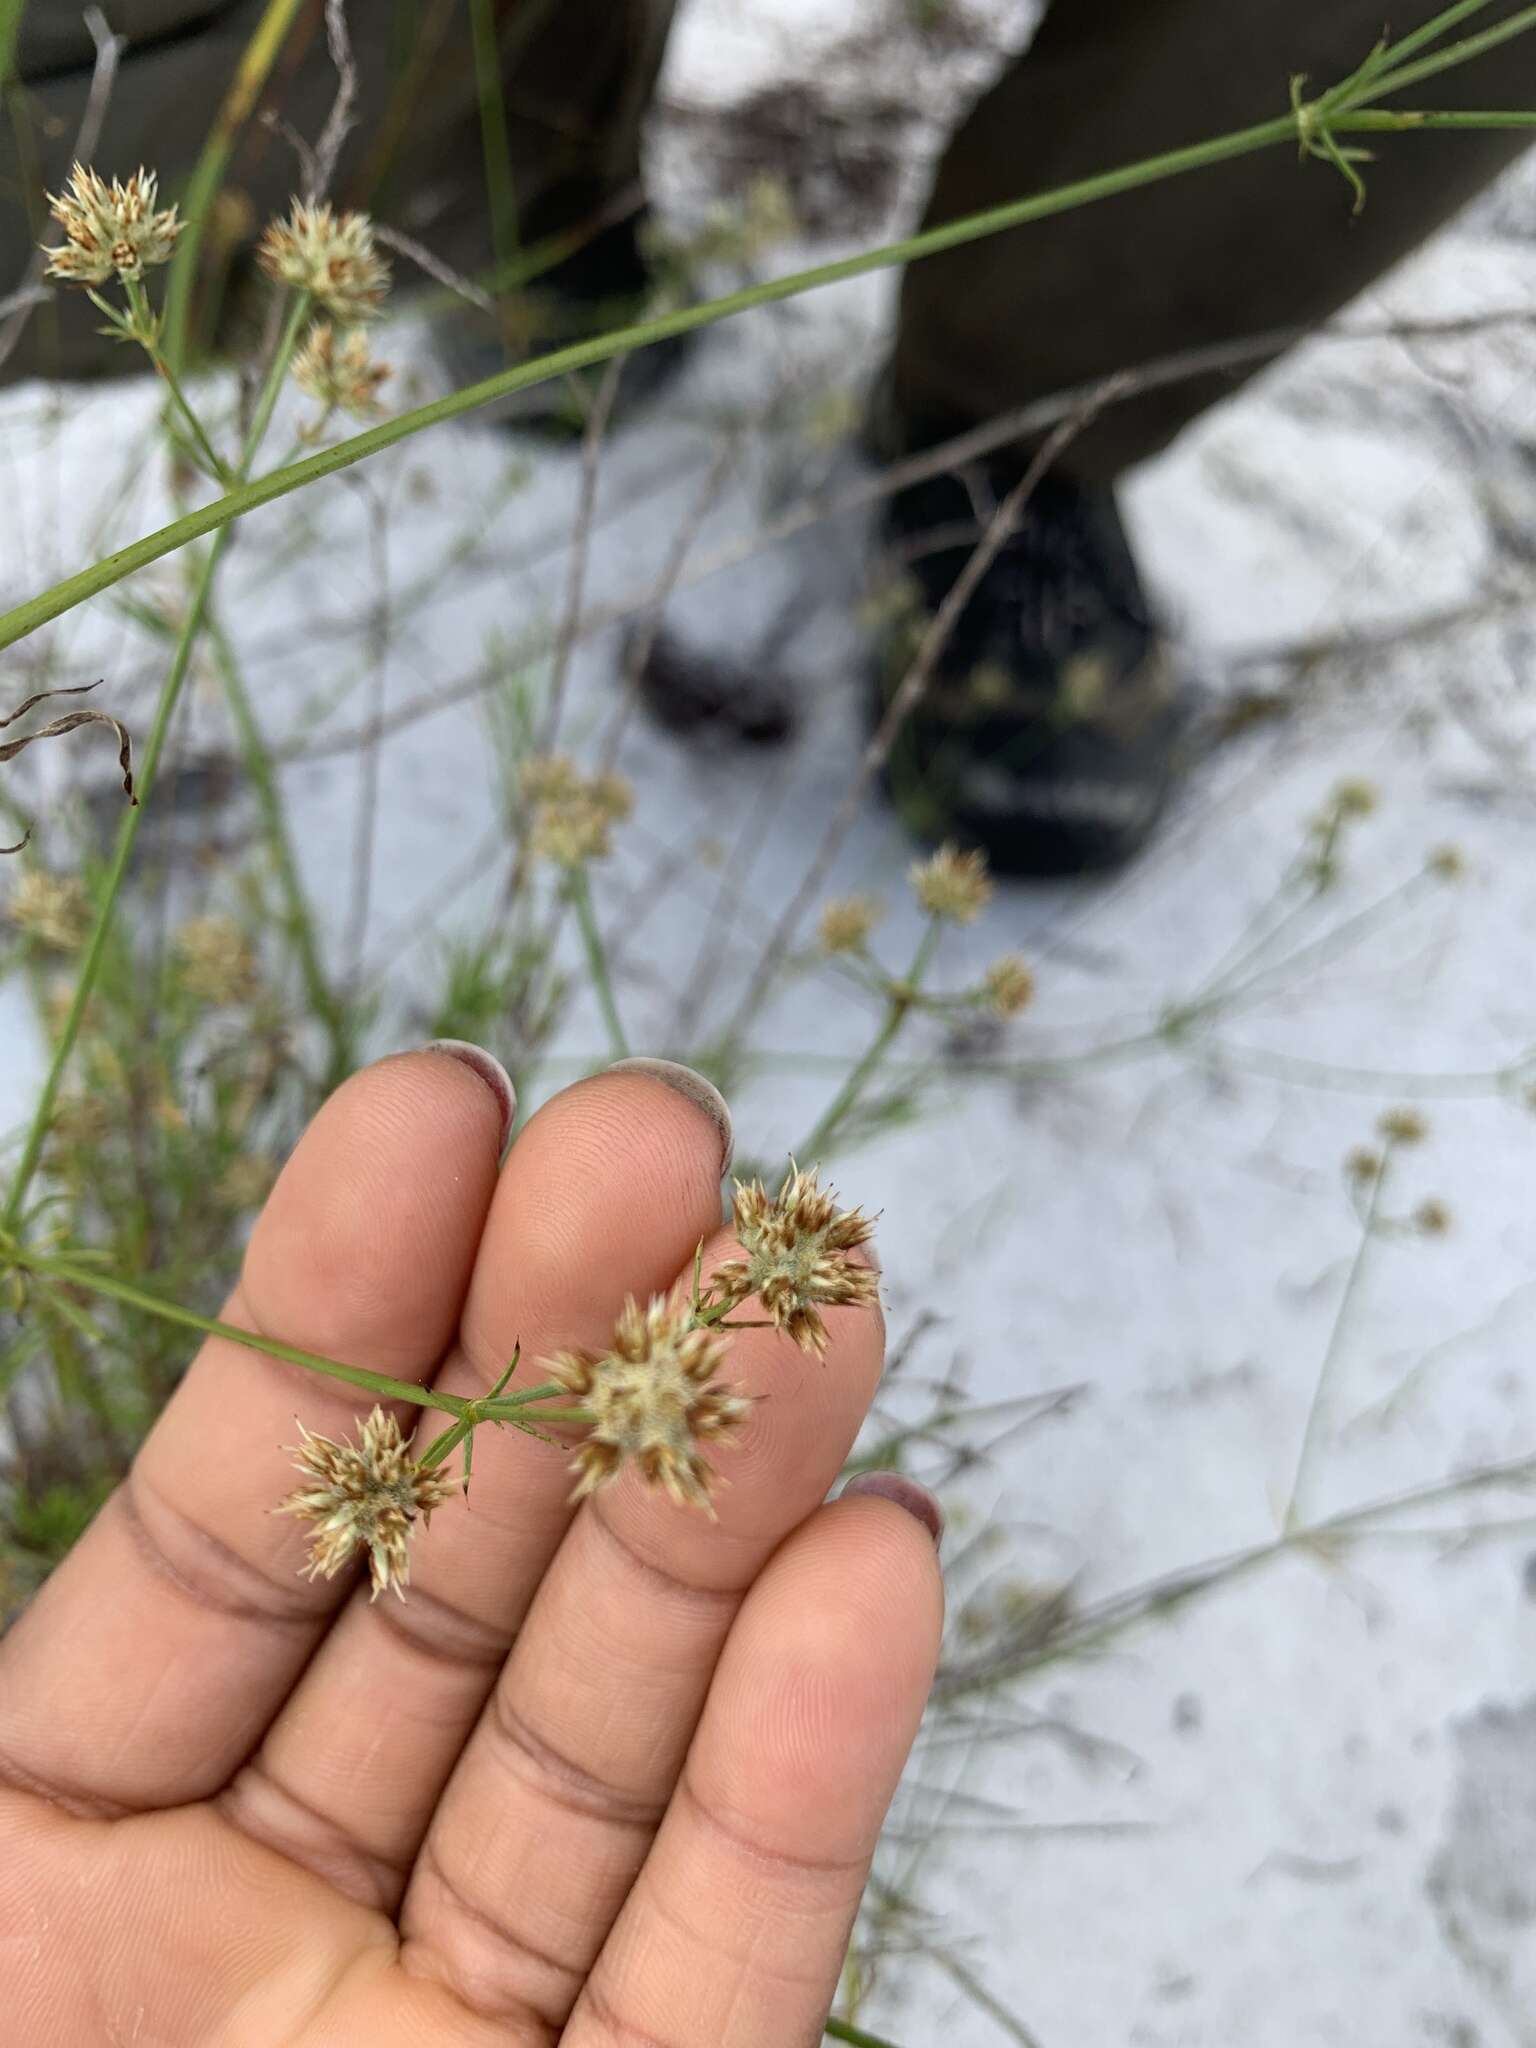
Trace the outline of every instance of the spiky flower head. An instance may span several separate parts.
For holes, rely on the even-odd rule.
[[[377,392],[392,374],[390,368],[372,359],[365,331],[355,327],[341,335],[329,321],[318,321],[312,325],[292,361],[292,377],[300,389],[327,408],[338,408],[361,418],[379,411]]]
[[[252,949],[240,926],[230,917],[212,914],[189,919],[178,928],[174,940],[181,985],[192,995],[214,1006],[228,1006],[250,999],[257,987],[256,963]]]
[[[776,1195],[769,1197],[761,1181],[735,1184],[734,1227],[745,1256],[722,1263],[713,1276],[713,1289],[732,1307],[756,1295],[771,1321],[811,1355],[823,1358],[829,1339],[821,1308],[844,1305],[871,1306],[878,1301],[878,1275],[868,1266],[854,1261],[850,1254],[872,1237],[874,1224],[859,1211],[840,1212],[833,1191],[821,1189],[814,1174],[803,1173],[794,1163]]]
[[[711,1494],[719,1479],[698,1447],[730,1437],[749,1412],[750,1402],[714,1380],[730,1341],[712,1330],[693,1327],[690,1306],[654,1296],[645,1308],[632,1296],[619,1314],[609,1348],[602,1352],[563,1352],[550,1361],[550,1373],[580,1400],[592,1417],[590,1432],[576,1450],[572,1466],[579,1479],[572,1498],[580,1498],[613,1480],[629,1461],[649,1484],[662,1487],[675,1502],[712,1511]]]
[[[410,1572],[409,1543],[418,1517],[425,1527],[433,1510],[444,1503],[453,1492],[453,1481],[439,1468],[424,1470],[411,1454],[411,1440],[403,1438],[397,1419],[376,1405],[362,1429],[357,1444],[340,1443],[300,1428],[304,1441],[293,1449],[294,1463],[307,1482],[284,1501],[276,1512],[300,1516],[314,1523],[307,1576],[333,1578],[358,1549],[367,1549],[373,1598],[390,1589],[403,1599]]]
[[[1379,805],[1379,792],[1374,784],[1363,778],[1346,778],[1337,784],[1331,796],[1331,806],[1340,817],[1364,817],[1372,814]]]
[[[868,896],[855,895],[828,902],[823,910],[819,925],[819,943],[824,952],[833,956],[861,951],[882,917],[881,906]]]
[[[947,842],[928,861],[914,864],[909,878],[920,905],[933,916],[966,925],[974,923],[991,898],[992,888],[984,855],[978,850],[963,851]]]
[[[33,869],[20,876],[6,904],[7,915],[17,930],[53,951],[70,954],[79,950],[91,928],[91,909],[89,897],[78,879]]]
[[[1019,955],[1009,954],[994,961],[986,971],[983,984],[987,1003],[1002,1018],[1012,1018],[1028,1007],[1034,996],[1034,977],[1027,963]]]
[[[318,303],[344,325],[355,325],[377,316],[389,286],[389,267],[375,246],[373,227],[368,215],[358,212],[337,213],[328,202],[310,205],[296,199],[286,220],[274,221],[266,229],[256,251],[261,268],[275,281],[310,292]]]
[[[1379,1117],[1377,1127],[1380,1135],[1389,1143],[1401,1146],[1417,1145],[1427,1137],[1428,1126],[1422,1114],[1412,1107],[1399,1106],[1387,1110]]]
[[[629,784],[617,774],[605,773],[589,777],[565,756],[534,756],[523,764],[520,780],[523,795],[533,807],[531,842],[534,853],[570,870],[607,856],[611,849],[611,827],[631,815],[634,795]]]
[[[1414,1211],[1413,1220],[1415,1227],[1423,1234],[1430,1236],[1442,1236],[1452,1228],[1452,1217],[1448,1205],[1440,1198],[1430,1197],[1422,1201]]]
[[[114,277],[138,280],[145,269],[168,261],[183,227],[175,207],[156,210],[157,175],[140,168],[125,182],[104,180],[95,171],[75,162],[65,194],[48,196],[49,209],[66,234],[65,244],[46,248],[48,276],[89,286],[104,284]]]

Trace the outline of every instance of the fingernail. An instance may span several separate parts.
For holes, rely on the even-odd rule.
[[[649,1057],[633,1057],[616,1062],[608,1071],[645,1075],[668,1087],[704,1114],[715,1127],[720,1141],[722,1175],[729,1170],[734,1154],[733,1126],[730,1112],[720,1091],[701,1074],[680,1063]]]
[[[938,1500],[923,1486],[900,1473],[884,1470],[859,1474],[848,1482],[839,1498],[873,1496],[890,1500],[923,1524],[931,1536],[936,1549],[941,1545],[944,1528],[944,1515]]]
[[[485,1084],[497,1101],[501,1119],[497,1153],[504,1150],[511,1133],[516,1113],[517,1099],[514,1084],[500,1061],[482,1048],[465,1041],[444,1038],[431,1041],[425,1049],[452,1058],[469,1069]]]

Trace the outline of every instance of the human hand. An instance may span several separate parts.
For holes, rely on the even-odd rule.
[[[365,1582],[303,1578],[305,1528],[269,1512],[292,1488],[293,1417],[335,1438],[353,1437],[370,1397],[224,1339],[209,1338],[119,1490],[0,1647],[0,1998],[10,2048],[395,2048],[533,2048],[786,2048],[819,2040],[881,1820],[916,1730],[937,1652],[942,1598],[927,1497],[912,1487],[822,1506],[873,1395],[883,1355],[878,1311],[839,1308],[824,1365],[761,1326],[735,1336],[727,1376],[760,1401],[719,1464],[728,1480],[714,1523],[625,1475],[574,1510],[562,1452],[518,1431],[477,1431],[471,1501],[446,1504],[414,1543],[409,1598],[370,1600]],[[385,1061],[346,1083],[297,1147],[257,1226],[227,1320],[304,1349],[474,1398],[495,1382],[519,1341],[530,1365],[565,1346],[605,1347],[624,1298],[669,1289],[706,1239],[706,1273],[731,1249],[718,1221],[724,1130],[700,1091],[630,1069],[577,1084],[539,1111],[497,1175],[507,1105],[471,1066],[435,1050]],[[424,1411],[421,1446],[448,1420]]]

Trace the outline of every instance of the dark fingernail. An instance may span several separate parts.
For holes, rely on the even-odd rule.
[[[840,1498],[872,1496],[890,1500],[910,1514],[927,1528],[937,1549],[940,1545],[944,1529],[944,1516],[939,1501],[922,1485],[900,1473],[883,1470],[863,1473],[852,1478],[843,1489]]]
[[[720,1142],[722,1175],[729,1170],[734,1152],[733,1126],[730,1112],[720,1091],[703,1076],[687,1066],[667,1060],[647,1057],[633,1057],[616,1062],[608,1071],[645,1075],[668,1087],[704,1114],[715,1127]]]
[[[485,1084],[497,1101],[501,1119],[497,1152],[504,1150],[511,1133],[516,1113],[517,1099],[514,1084],[500,1061],[482,1048],[465,1041],[443,1038],[431,1042],[425,1049],[452,1058],[469,1069]]]

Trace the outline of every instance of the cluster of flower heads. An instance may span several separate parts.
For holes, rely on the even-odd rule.
[[[309,204],[295,200],[287,219],[271,223],[260,240],[256,257],[263,271],[276,282],[308,292],[318,305],[345,326],[355,326],[377,316],[389,289],[389,266],[376,247],[372,222],[361,212],[338,212],[328,203]]]
[[[114,179],[109,183],[92,170],[76,162],[64,194],[48,196],[49,210],[65,232],[65,244],[47,247],[46,275],[91,287],[114,280],[139,280],[146,268],[168,262],[184,226],[175,207],[157,208],[157,175],[140,168],[124,182]]]
[[[307,293],[329,318],[315,321],[295,354],[291,372],[297,385],[324,406],[363,417],[378,410],[378,391],[391,372],[373,359],[361,325],[377,316],[389,289],[389,267],[376,245],[373,225],[366,214],[295,200],[287,217],[269,224],[257,246],[257,263],[275,282]],[[141,168],[125,182],[110,181],[77,162],[64,195],[50,195],[49,206],[67,241],[48,250],[48,275],[92,287],[113,280],[135,283],[149,267],[167,262],[184,227],[175,208],[157,209],[157,176]]]
[[[946,844],[911,869],[909,878],[916,901],[934,919],[966,925],[973,923],[987,906],[993,890],[984,854]],[[831,900],[823,907],[817,935],[822,952],[833,959],[868,959],[870,938],[883,917],[883,907],[873,898],[860,894]],[[1034,977],[1026,961],[1016,954],[1003,955],[987,967],[980,986],[958,1000],[983,1006],[1005,1020],[1019,1015],[1034,999]],[[903,993],[910,1002],[913,992],[903,986]]]
[[[360,327],[341,332],[327,320],[314,322],[294,356],[291,373],[296,385],[328,410],[339,409],[361,418],[379,412],[378,392],[391,375],[390,368],[373,359],[366,334]]]
[[[92,917],[91,903],[84,887],[75,877],[56,875],[42,869],[32,869],[23,874],[13,888],[4,908],[13,928],[46,949],[63,954],[77,953],[90,932]]]
[[[721,1480],[705,1452],[732,1439],[751,1412],[751,1400],[719,1377],[730,1350],[733,1310],[755,1294],[768,1320],[816,1358],[824,1357],[828,1337],[822,1311],[833,1306],[873,1306],[879,1298],[876,1272],[851,1255],[871,1237],[872,1224],[857,1212],[842,1212],[812,1176],[794,1167],[772,1198],[758,1182],[735,1187],[735,1221],[744,1256],[721,1265],[707,1288],[688,1297],[627,1298],[606,1347],[558,1352],[548,1363],[549,1376],[583,1409],[583,1428],[572,1454],[576,1501],[611,1483],[628,1468],[678,1504],[711,1512]],[[279,1510],[312,1522],[308,1575],[331,1577],[359,1550],[367,1553],[374,1593],[407,1585],[410,1535],[453,1490],[441,1469],[416,1462],[394,1419],[376,1407],[353,1446],[306,1433],[293,1455],[305,1482]]]
[[[733,1224],[745,1256],[725,1262],[714,1274],[715,1295],[732,1308],[755,1296],[772,1322],[812,1356],[824,1357],[829,1337],[821,1309],[838,1306],[873,1306],[878,1302],[879,1282],[873,1267],[850,1256],[873,1236],[874,1223],[859,1211],[839,1211],[835,1195],[794,1165],[776,1194],[770,1197],[760,1180],[735,1186]]]
[[[531,808],[530,844],[535,854],[565,868],[574,869],[607,856],[611,850],[611,828],[629,817],[633,808],[633,791],[624,778],[609,772],[587,777],[567,757],[551,755],[531,758],[522,767],[520,782],[522,795]]]
[[[578,1481],[573,1498],[580,1498],[615,1478],[628,1461],[647,1483],[663,1488],[677,1504],[708,1508],[717,1478],[699,1446],[729,1438],[749,1413],[750,1402],[715,1381],[729,1349],[729,1337],[695,1323],[691,1306],[654,1296],[644,1308],[631,1296],[619,1314],[609,1346],[602,1352],[564,1351],[549,1362],[552,1376],[586,1405],[592,1423],[572,1462]]]
[[[344,1444],[302,1430],[303,1442],[294,1448],[294,1461],[307,1482],[281,1505],[277,1512],[301,1516],[313,1522],[308,1577],[333,1578],[361,1548],[367,1552],[373,1599],[388,1589],[402,1597],[410,1575],[409,1541],[418,1518],[424,1525],[453,1492],[453,1483],[440,1468],[426,1469],[414,1458],[395,1418],[376,1406],[361,1430],[357,1444]]]
[[[249,939],[233,918],[217,913],[188,918],[175,932],[174,947],[180,984],[194,998],[217,1007],[232,1006],[250,1000],[260,984],[257,963]]]

